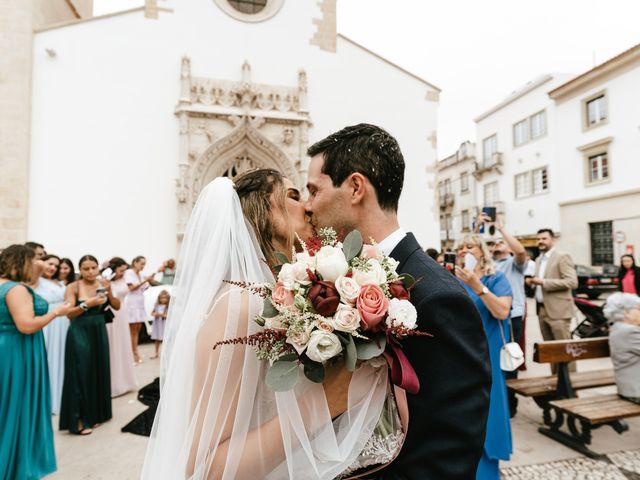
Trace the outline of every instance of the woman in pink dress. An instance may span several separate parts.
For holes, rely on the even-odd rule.
[[[133,367],[134,363],[128,319],[126,308],[122,308],[114,312],[115,316],[112,322],[106,325],[108,334],[109,343],[111,374],[111,394],[113,398],[138,389]],[[124,279],[124,274],[128,267],[127,263],[121,257],[114,257],[109,262],[108,268],[102,274],[111,278],[111,286],[113,295],[123,303],[129,293],[129,289]]]
[[[640,295],[640,267],[636,266],[635,261],[633,256],[629,254],[626,254],[621,257],[621,263],[618,274],[620,290],[624,293],[629,293],[637,295]]]

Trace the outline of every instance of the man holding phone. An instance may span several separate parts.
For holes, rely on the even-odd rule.
[[[513,330],[513,341],[520,342],[523,330],[526,301],[525,292],[525,270],[527,262],[527,254],[523,245],[506,230],[502,221],[495,219],[492,224],[499,234],[494,240],[490,247],[497,269],[505,274],[510,284],[513,294],[511,317],[511,323]],[[515,393],[508,391],[509,400],[510,416],[515,416],[518,402]],[[477,221],[478,226],[492,221],[491,216],[481,213]],[[510,372],[505,372],[506,379],[517,378],[518,370]]]

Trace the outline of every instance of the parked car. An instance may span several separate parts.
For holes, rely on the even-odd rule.
[[[576,265],[576,270],[578,278],[578,288],[574,291],[574,295],[580,294],[584,294],[590,299],[597,299],[602,293],[612,293],[619,290],[619,282],[616,269],[609,266],[606,268],[581,265]]]

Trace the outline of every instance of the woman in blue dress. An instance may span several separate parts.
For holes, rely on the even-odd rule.
[[[66,316],[59,316],[42,329],[47,353],[49,374],[51,389],[52,413],[57,416],[60,411],[64,373],[64,364],[66,337],[70,322]],[[55,255],[48,254],[43,257],[44,269],[40,278],[32,285],[36,293],[49,302],[49,309],[52,310],[64,303],[65,285],[57,279],[61,259]]]
[[[481,315],[488,343],[492,372],[492,381],[489,410],[483,454],[477,470],[476,480],[500,480],[499,460],[508,460],[512,452],[512,441],[509,410],[505,376],[500,367],[500,349],[504,346],[500,329],[504,328],[503,332],[509,332],[509,321],[512,299],[512,290],[505,275],[496,270],[490,252],[481,237],[477,235],[467,235],[458,244],[457,255],[462,267],[456,267],[455,273],[462,282]]]
[[[42,328],[58,316],[66,315],[70,309],[66,303],[49,312],[47,303],[25,284],[30,281],[34,271],[35,252],[30,248],[20,245],[10,245],[0,255],[0,356],[2,363],[0,370],[0,479],[38,479],[55,471],[56,467],[51,418],[51,405],[47,361]]]

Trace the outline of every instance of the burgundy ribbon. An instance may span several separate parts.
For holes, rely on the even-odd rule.
[[[388,342],[385,356],[391,367],[391,379],[393,383],[408,392],[415,395],[420,391],[420,383],[416,373],[405,354],[400,347],[393,342]]]

